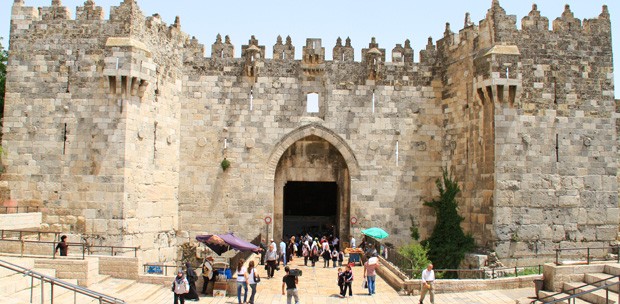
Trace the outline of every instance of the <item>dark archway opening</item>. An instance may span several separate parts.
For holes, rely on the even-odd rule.
[[[309,233],[314,236],[323,235],[331,235],[338,231],[338,186],[336,182],[297,182],[289,181],[284,185],[283,202],[284,223],[283,232],[284,236],[289,236]]]

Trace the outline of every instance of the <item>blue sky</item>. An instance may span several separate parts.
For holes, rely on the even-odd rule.
[[[435,40],[442,37],[446,22],[450,22],[452,31],[457,32],[463,27],[465,13],[469,11],[473,22],[478,23],[486,14],[491,5],[492,0],[451,0],[423,1],[413,0],[391,1],[344,0],[336,1],[317,0],[311,1],[283,0],[250,1],[242,0],[233,1],[189,0],[165,1],[161,0],[138,0],[139,5],[145,15],[160,14],[165,22],[171,24],[176,16],[180,16],[183,31],[196,38],[209,49],[217,34],[230,35],[238,57],[242,44],[246,44],[251,35],[255,35],[261,45],[267,45],[267,56],[271,57],[271,49],[278,35],[290,35],[296,48],[296,57],[299,58],[306,38],[322,38],[329,59],[337,37],[344,39],[349,36],[355,49],[355,58],[359,61],[361,49],[367,46],[373,36],[382,47],[391,50],[395,45],[410,39],[418,60],[418,51],[425,47],[429,35]],[[521,18],[529,13],[533,3],[537,3],[542,15],[548,17],[551,22],[562,14],[565,4],[569,4],[576,17],[581,19],[598,17],[604,4],[608,5],[611,16],[615,55],[620,49],[620,0],[540,0],[536,2],[519,0],[499,0],[508,14],[516,15],[519,28]],[[2,43],[6,48],[9,32],[11,7],[14,0],[0,0],[0,37],[5,37]],[[117,6],[123,0],[95,0],[96,4],[103,7],[107,18],[111,6]],[[63,4],[75,15],[75,7],[83,4],[86,0],[62,0]],[[25,0],[27,6],[49,6],[52,0]],[[615,58],[615,79],[620,79],[620,58]]]

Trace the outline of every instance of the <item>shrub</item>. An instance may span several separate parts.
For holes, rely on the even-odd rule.
[[[413,261],[411,267],[413,270],[411,279],[417,279],[421,278],[421,273],[427,266],[431,262],[428,258],[428,253],[429,249],[419,243],[415,242],[399,248],[398,252],[405,257]]]
[[[440,194],[439,198],[424,203],[424,205],[431,207],[435,210],[437,218],[435,226],[430,238],[424,241],[423,244],[429,247],[428,256],[433,263],[435,268],[440,269],[457,269],[464,258],[465,253],[471,251],[474,247],[474,241],[472,235],[465,235],[460,225],[464,218],[458,214],[458,204],[456,200],[456,195],[461,191],[458,185],[448,173],[447,169],[443,169],[443,178],[435,181]],[[455,276],[456,273],[449,272],[445,276]]]

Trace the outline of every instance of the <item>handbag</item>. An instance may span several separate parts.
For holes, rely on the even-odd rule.
[[[253,273],[254,281],[255,283],[259,283],[261,280],[260,276],[254,271]]]
[[[367,289],[368,287],[368,283],[366,279],[364,279],[362,285],[364,289]]]

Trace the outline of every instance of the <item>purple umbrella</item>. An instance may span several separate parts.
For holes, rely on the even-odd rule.
[[[212,235],[200,235],[195,237],[198,241],[203,243],[217,254],[220,255],[223,253],[232,249],[239,251],[248,251],[257,252],[261,249],[259,247],[251,243],[237,237],[232,233],[226,233],[228,234]]]

